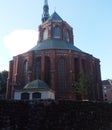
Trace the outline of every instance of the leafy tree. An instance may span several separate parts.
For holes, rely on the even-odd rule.
[[[81,95],[82,101],[84,99],[88,99],[88,95],[90,90],[90,84],[88,76],[84,74],[81,74],[78,82],[76,88],[76,92]]]
[[[1,90],[2,79],[2,75],[0,71],[0,88]]]
[[[0,72],[0,95],[5,95],[6,91],[7,81],[8,75],[8,71],[4,70],[5,71]]]

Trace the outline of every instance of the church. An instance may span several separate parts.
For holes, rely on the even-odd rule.
[[[102,100],[102,88],[101,79],[100,64],[100,60],[85,52],[78,48],[74,45],[73,28],[65,21],[61,18],[57,12],[54,12],[51,16],[49,13],[49,7],[48,2],[49,1],[45,0],[43,6],[42,23],[39,27],[39,37],[36,45],[26,52],[13,57],[13,58],[9,63],[9,71],[7,83],[6,98],[9,99],[13,99],[20,100],[25,99],[29,100],[38,99],[57,99],[55,100],[62,99],[75,100],[76,102],[79,98],[79,94],[77,92],[76,88],[79,81],[80,75],[83,74],[88,75],[92,80],[90,88],[91,88],[91,92],[88,97],[89,100]]]

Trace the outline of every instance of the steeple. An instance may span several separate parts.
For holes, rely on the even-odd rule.
[[[44,23],[49,17],[49,11],[48,0],[44,0],[43,12],[42,17],[42,23]]]
[[[44,5],[48,5],[48,0],[44,0]]]

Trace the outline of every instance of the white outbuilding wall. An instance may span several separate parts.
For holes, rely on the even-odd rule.
[[[14,99],[17,100],[21,100],[21,94],[24,93],[28,93],[29,95],[29,100],[33,100],[33,93],[37,92],[36,91],[31,91],[33,92],[29,91],[24,92],[20,91],[15,91],[14,94]],[[40,94],[41,92],[41,98],[38,99],[55,99],[55,95],[54,92],[50,91],[38,91]]]

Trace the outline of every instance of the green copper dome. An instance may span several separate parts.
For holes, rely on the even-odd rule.
[[[61,50],[59,49],[64,50],[71,50],[75,51],[82,52],[80,49],[73,45],[66,42],[66,41],[59,39],[50,39],[40,42],[35,46],[31,49],[28,51],[35,51],[39,50],[37,51],[44,50],[57,49]]]
[[[25,85],[24,89],[49,89],[49,86],[43,81],[38,79],[33,81],[32,81],[26,85]]]

